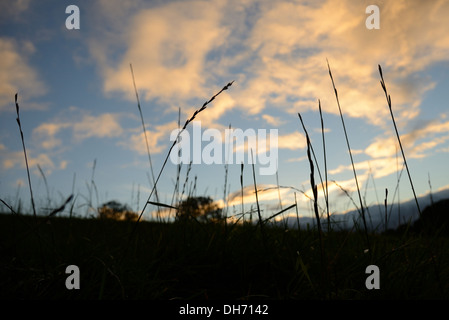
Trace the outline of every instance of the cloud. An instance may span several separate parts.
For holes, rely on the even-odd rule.
[[[81,141],[87,138],[94,137],[103,138],[107,137],[111,138],[120,136],[123,132],[122,128],[118,121],[119,115],[109,113],[105,113],[98,116],[84,115],[81,121],[73,123],[73,128],[74,136],[76,140]]]
[[[417,116],[423,93],[433,88],[434,84],[426,79],[416,77],[415,73],[436,62],[448,59],[443,54],[449,50],[449,37],[442,22],[434,20],[434,15],[439,9],[438,16],[449,11],[448,4],[415,2],[405,4],[401,1],[389,2],[381,9],[382,26],[380,31],[370,31],[365,28],[364,3],[348,1],[323,1],[314,6],[299,3],[281,2],[264,6],[260,17],[253,29],[248,41],[251,49],[257,51],[259,58],[252,61],[255,72],[247,91],[252,93],[252,99],[267,103],[271,101],[270,95],[283,97],[284,105],[290,100],[298,100],[290,103],[292,112],[315,107],[316,98],[322,98],[322,106],[326,112],[337,113],[335,101],[327,72],[326,58],[329,58],[344,113],[353,117],[361,117],[376,125],[382,124],[388,114],[379,84],[379,76],[377,72],[377,64],[382,64],[387,75],[387,85],[392,95],[395,105],[401,112],[401,117],[413,118]],[[257,83],[265,90],[254,90]],[[416,23],[419,19],[420,28]]]
[[[55,170],[63,170],[67,168],[68,161],[60,158],[60,154],[70,143],[66,140],[71,138],[74,142],[79,143],[89,138],[115,138],[120,136],[125,132],[119,122],[120,116],[116,114],[106,113],[95,116],[88,114],[84,114],[80,115],[76,114],[77,108],[71,108],[71,120],[64,120],[58,117],[51,121],[42,123],[37,127],[33,131],[32,137],[33,143],[27,150],[28,164],[31,169],[39,165],[45,170],[46,174],[50,174]],[[25,162],[23,152],[19,151],[9,151],[2,144],[2,165],[5,170],[12,169],[17,166],[25,169]],[[67,136],[63,131],[71,131],[71,136]],[[59,164],[54,158],[59,159]]]
[[[14,111],[14,94],[18,93],[21,100],[20,106],[24,109],[31,108],[36,108],[43,109],[42,105],[27,103],[34,98],[44,95],[47,91],[46,85],[40,80],[37,71],[28,63],[28,57],[34,53],[35,48],[30,41],[17,41],[3,36],[0,40],[0,81],[2,84],[0,87],[0,112],[8,110]]]
[[[75,113],[78,109],[72,107],[72,119],[68,120],[58,117],[53,120],[53,121],[41,123],[38,127],[33,130],[33,138],[43,149],[50,150],[62,146],[62,130],[71,130],[74,141],[79,143],[86,139],[94,137],[99,138],[111,138],[118,137],[123,134],[124,130],[121,126],[119,122],[120,115],[110,113],[106,113],[95,116],[88,114],[78,115]]]
[[[277,117],[274,117],[270,115],[266,114],[265,113],[262,117],[267,123],[272,125],[275,126],[279,126],[283,124],[285,122],[279,119],[281,118]]]
[[[360,187],[372,173],[373,178],[377,179],[385,177],[395,173],[402,168],[403,161],[397,138],[391,134],[391,136],[375,137],[372,143],[363,152],[371,158],[369,160],[359,161],[354,164],[357,173]],[[407,159],[429,157],[432,153],[432,151],[439,152],[446,149],[440,148],[449,138],[449,121],[419,121],[417,120],[413,129],[405,134],[401,135],[401,141]],[[352,165],[340,165],[339,167],[329,170],[329,175],[335,175],[344,172],[349,172],[353,170]],[[356,191],[354,183],[350,184],[350,179],[345,187],[351,186],[348,190]]]
[[[14,167],[17,163],[21,163],[23,160],[23,164],[25,164],[24,160],[22,159],[23,157],[23,152],[22,154],[19,152],[13,152],[15,153],[13,153],[11,152],[4,155],[2,163],[4,169],[10,169]]]
[[[152,128],[146,130],[147,138],[150,151],[150,154],[157,154],[168,149],[171,145],[173,143],[170,139],[170,134],[174,129],[178,128],[177,122],[171,122],[161,125],[157,125]],[[129,131],[133,132],[124,140],[119,142],[118,145],[135,152],[141,155],[147,155],[147,149],[145,135],[141,127],[134,129]]]
[[[100,67],[105,94],[117,92],[134,101],[129,62],[133,63],[135,76],[140,95],[143,99],[161,102],[169,107],[159,112],[176,112],[180,106],[185,117],[189,117],[198,107],[185,107],[190,100],[205,97],[205,92],[212,94],[231,78],[236,81],[230,92],[223,93],[200,117],[204,128],[215,128],[224,131],[228,126],[219,122],[228,111],[240,111],[246,115],[258,115],[268,109],[273,110],[260,116],[270,125],[279,126],[297,112],[316,111],[319,98],[324,112],[339,115],[326,60],[329,61],[344,116],[358,118],[383,129],[391,128],[389,111],[379,80],[378,63],[382,66],[387,87],[392,99],[395,117],[402,134],[403,144],[409,157],[424,157],[437,148],[444,151],[446,124],[442,121],[429,123],[407,130],[420,114],[424,94],[436,87],[435,81],[424,73],[428,67],[449,58],[449,39],[445,19],[449,11],[449,2],[398,1],[380,2],[381,30],[368,30],[365,26],[367,2],[323,0],[319,2],[257,1],[233,2],[225,7],[221,1],[207,2],[191,1],[145,5],[141,2],[112,6],[102,2],[112,24],[113,36],[104,27],[96,26],[103,31],[90,36],[90,50]],[[394,136],[376,137],[364,150],[354,150],[354,154],[363,153],[372,158],[355,164],[366,180],[370,165],[378,178],[395,172],[397,148]],[[278,147],[288,149],[305,148],[305,138],[297,132],[278,136]],[[135,130],[128,138],[129,148],[142,154],[146,152],[142,131]],[[157,152],[161,150],[159,144],[167,129],[151,127],[151,148]],[[348,165],[332,170],[335,174],[352,169]]]
[[[36,168],[38,165],[45,169],[49,175],[53,170],[57,168],[53,161],[51,159],[49,155],[45,153],[40,153],[34,156],[34,152],[29,152],[28,150],[27,155],[28,165],[30,169]],[[26,168],[26,165],[23,152],[18,151],[16,152],[6,152],[4,156],[2,156],[2,165],[4,169],[8,170],[18,166],[23,169]],[[36,170],[35,173],[39,173]]]
[[[0,17],[2,20],[7,18],[11,19],[12,18],[17,19],[23,17],[23,12],[27,10],[29,6],[31,0],[11,0],[7,2],[0,2]]]
[[[278,130],[276,129],[268,129],[265,131],[265,135],[259,135],[258,129],[252,129],[250,128],[246,130],[243,130],[243,134],[248,134],[244,137],[250,137],[249,130],[253,130],[255,134],[255,139],[253,140],[256,145],[257,150],[257,154],[269,152],[271,148],[277,147],[277,149],[286,149],[293,150],[302,149],[306,147],[306,141],[304,135],[298,132],[293,132],[289,134],[281,135],[277,134],[277,142],[271,136],[271,130]],[[234,146],[234,152],[248,152],[249,145],[248,141],[246,141],[250,139],[245,139],[244,145],[235,143]],[[222,142],[225,143],[224,131],[222,134]],[[270,145],[272,138],[275,145],[273,146]]]
[[[223,114],[232,109],[239,109],[252,116],[268,108],[277,108],[288,117],[293,113],[317,109],[317,98],[321,98],[323,112],[339,114],[326,63],[329,59],[344,115],[363,119],[371,124],[384,127],[389,118],[389,111],[380,85],[377,64],[382,65],[387,86],[392,98],[397,122],[402,126],[419,115],[424,94],[436,86],[431,78],[417,74],[433,64],[449,58],[449,35],[446,31],[445,17],[449,12],[449,4],[444,2],[398,1],[380,3],[381,30],[368,30],[365,25],[367,3],[345,0],[341,2],[328,0],[312,3],[259,1],[229,2],[227,7],[223,2],[184,1],[146,6],[140,2],[132,6],[128,4],[118,5],[119,9],[108,6],[102,12],[116,18],[113,23],[114,39],[104,28],[89,40],[91,51],[100,66],[104,81],[105,93],[119,92],[129,99],[134,99],[129,63],[133,63],[137,85],[144,100],[156,99],[169,105],[168,110],[177,111],[178,104],[184,107],[188,100],[204,96],[204,92],[211,92],[230,79],[237,80],[230,95],[220,97],[214,104],[218,106],[209,114],[202,115],[207,122],[216,126]],[[263,119],[273,125],[280,125],[283,116],[263,115]],[[189,113],[194,110],[182,108]]]
[[[55,157],[55,152],[47,152],[47,150],[43,151],[33,145],[27,148],[27,156],[28,166],[31,172],[37,175],[41,175],[37,168],[38,164],[46,174],[50,174],[56,170],[63,170],[67,167],[68,161],[66,160],[57,160],[58,157]],[[15,168],[26,169],[26,164],[25,159],[23,151],[12,151],[2,144],[0,144],[0,165],[2,169],[6,170],[10,170]]]
[[[363,161],[354,163],[359,179],[359,175],[365,175],[366,177],[369,172],[373,173],[374,178],[381,178],[389,175],[395,173],[399,169],[397,166],[397,159],[394,157],[390,157],[386,158],[380,158]],[[334,175],[343,172],[348,171],[352,171],[352,165],[342,165],[335,169],[329,170],[329,174]],[[402,163],[401,161],[398,163]]]
[[[62,145],[62,139],[56,137],[61,129],[67,128],[72,125],[69,123],[43,123],[33,130],[33,138],[40,141],[40,146],[44,149],[53,149]]]
[[[302,157],[292,158],[288,159],[287,162],[300,162],[308,159],[308,157],[306,156],[300,156]]]
[[[285,188],[280,188],[279,191],[276,185],[262,184],[257,184],[258,196],[258,202],[267,202],[275,200],[279,201],[279,192],[282,199],[291,191]],[[256,199],[255,194],[254,185],[250,185],[243,188],[243,201],[245,205],[256,203]],[[229,194],[227,199],[227,203],[229,207],[236,206],[241,206],[242,200],[242,190],[239,190]]]
[[[372,174],[375,179],[385,177],[395,173],[402,168],[403,161],[396,136],[388,136],[384,137],[377,137],[364,151],[365,154],[371,157],[371,159],[354,163],[358,176],[359,186]],[[415,128],[405,134],[401,135],[401,142],[407,159],[412,158],[424,158],[430,156],[433,151],[438,152],[445,149],[443,148],[437,149],[449,140],[449,121],[441,121],[436,120],[432,121],[415,121]],[[329,170],[329,174],[334,175],[348,171],[352,171],[352,165],[342,165],[334,169]],[[353,185],[352,190],[355,190]]]
[[[117,114],[106,113],[98,115],[92,115],[72,106],[63,116],[57,116],[51,121],[43,122],[32,131],[32,142],[27,149],[28,164],[30,168],[34,168],[39,164],[46,174],[50,174],[55,170],[63,170],[67,168],[68,160],[62,158],[62,154],[73,142],[78,143],[90,138],[118,138],[125,134],[125,130],[122,127],[119,122],[121,115]],[[10,151],[2,144],[0,145],[1,155],[1,161],[3,169],[8,170],[16,167],[25,168],[24,156],[22,151]],[[39,174],[36,170],[34,173]]]
[[[376,140],[365,149],[365,153],[373,158],[377,158],[392,157],[396,155],[398,151],[398,146],[397,139],[392,136],[386,138],[378,137],[374,139]]]
[[[400,136],[402,145],[407,157],[416,158],[421,158],[429,155],[429,151],[444,143],[449,137],[449,121],[443,122],[436,120],[425,123],[421,122],[416,122],[416,128],[414,128],[409,132]],[[365,149],[365,153],[373,158],[395,157],[398,152],[400,152],[398,142],[396,137],[391,136],[387,137],[378,137]],[[442,134],[447,134],[444,136],[438,136]]]
[[[278,148],[281,149],[291,149],[289,150],[304,149],[306,146],[306,139],[304,135],[298,132],[294,132],[292,133],[278,136]]]
[[[127,17],[128,27],[120,33],[127,35],[124,46],[124,52],[120,61],[111,61],[103,57],[108,55],[109,43],[102,41],[96,43],[93,49],[101,67],[104,78],[104,89],[106,93],[116,91],[124,93],[128,98],[133,99],[133,92],[130,69],[130,62],[133,66],[136,82],[143,99],[148,100],[156,98],[170,104],[175,103],[181,99],[195,98],[203,96],[210,72],[207,68],[207,55],[215,48],[225,43],[228,33],[226,29],[220,25],[221,18],[219,2],[189,1],[187,2],[176,2],[158,6],[149,9],[143,8],[133,15]]]
[[[441,148],[436,151],[439,152],[449,153],[449,147],[444,147],[446,148]]]
[[[222,92],[219,97],[202,112],[194,121],[201,121],[202,128],[214,128],[219,130],[223,130],[229,126],[220,125],[217,121],[227,112],[231,110],[236,107],[236,101],[229,92]],[[200,106],[186,108],[184,112],[186,118],[190,118],[194,113]],[[185,123],[181,121],[181,126]],[[204,99],[211,98],[208,97]]]

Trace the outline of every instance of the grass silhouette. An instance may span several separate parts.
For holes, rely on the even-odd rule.
[[[263,191],[257,185],[254,164],[252,170],[257,209],[244,212],[243,162],[240,169],[241,209],[234,220],[223,219],[217,222],[200,222],[195,219],[144,221],[140,219],[148,205],[178,211],[179,201],[185,193],[189,170],[179,198],[181,168],[179,165],[172,203],[166,204],[152,198],[169,156],[177,140],[171,145],[149,195],[136,222],[106,219],[78,218],[74,215],[76,196],[72,195],[48,214],[38,215],[33,202],[33,215],[21,214],[4,200],[0,200],[10,212],[0,215],[0,298],[35,299],[238,299],[245,300],[280,299],[449,299],[449,238],[444,233],[432,234],[427,227],[424,234],[409,227],[404,231],[377,233],[368,231],[362,199],[336,87],[328,64],[329,73],[335,93],[358,191],[359,204],[353,204],[361,210],[362,228],[357,223],[349,230],[334,227],[329,210],[327,163],[325,149],[324,123],[319,100],[324,157],[324,181],[302,117],[298,114],[307,139],[307,156],[310,168],[310,181],[313,194],[310,198],[316,223],[305,227],[300,225],[296,194],[302,190],[277,184],[276,189],[289,188],[295,191],[295,203],[285,207],[263,220],[257,194]],[[64,285],[66,277],[65,268],[72,264],[77,265],[82,275],[81,290],[67,290]],[[373,264],[379,267],[381,273],[380,290],[367,290],[365,268]],[[292,209],[296,210],[297,228],[274,223],[275,218]],[[201,106],[184,124],[182,131],[221,93],[232,85],[231,81]],[[318,188],[315,181],[315,169],[319,174],[326,208],[320,208],[318,201]],[[17,117],[26,160],[26,152],[16,95]],[[380,67],[381,81],[394,122],[390,100]],[[385,230],[388,223],[387,210],[388,190],[384,200],[385,212]],[[69,206],[69,217],[58,217]],[[322,227],[322,218],[326,214],[327,229]],[[257,212],[257,224],[252,221],[252,213]],[[225,166],[225,199],[228,172]],[[89,193],[94,192],[93,174]],[[33,200],[31,182],[29,178],[30,193]],[[140,111],[144,131],[143,115]]]

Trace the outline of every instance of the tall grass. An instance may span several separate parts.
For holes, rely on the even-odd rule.
[[[175,185],[172,196],[171,203],[170,205],[172,206],[176,203],[180,203],[181,200],[179,195],[180,181],[180,177],[182,166],[182,164],[180,160],[179,159],[176,171],[176,178]],[[182,129],[181,128],[181,123],[180,125],[181,119],[181,108],[179,108],[178,111],[178,130]],[[175,216],[177,219],[178,215],[178,213],[176,210],[175,212]],[[178,159],[181,157],[178,153]],[[169,213],[170,215],[171,213],[171,209]]]
[[[217,93],[210,98],[210,99],[203,103],[202,107],[196,110],[190,118],[186,120],[185,124],[179,132],[176,138],[171,145],[167,153],[164,161],[157,177],[154,182],[153,187],[141,211],[132,231],[124,254],[122,260],[123,261],[127,253],[130,243],[135,234],[138,225],[153,195],[157,187],[157,184],[166,165],[169,158],[171,152],[175,146],[182,132],[187,128],[188,124],[194,120],[198,114],[205,110],[210,103],[218,96],[224,91],[228,90],[228,88],[233,85],[233,80],[226,85]]]
[[[240,167],[241,168],[240,173],[240,178],[241,196],[241,216],[244,223],[244,217],[245,213],[244,208],[244,198],[243,177],[244,165],[243,160]]]
[[[40,253],[40,257],[44,273],[46,273],[46,264],[42,249],[41,239],[38,228],[37,216],[34,198],[32,185],[31,184],[30,172],[28,163],[28,159],[26,149],[24,137],[21,124],[18,100],[18,92],[15,95],[15,103],[17,116],[16,120],[19,128],[20,134],[23,150],[25,163],[26,167],[28,183],[30,194],[31,202],[33,213],[35,224],[34,229],[36,233],[39,246],[38,245],[38,249]]]
[[[17,101],[18,97],[18,95],[16,92],[15,97],[15,101],[17,117],[16,120],[19,128],[22,145],[23,149],[25,162],[27,173],[28,182],[31,200],[31,203],[34,217],[36,217],[36,211],[35,204],[31,182],[30,174],[29,170],[28,159],[26,150],[24,137],[21,124],[20,118],[19,105]]]
[[[331,223],[330,222],[329,200],[328,183],[328,176],[327,163],[326,152],[325,133],[324,124],[321,106],[321,102],[322,101],[318,100],[319,105],[319,109],[321,124],[322,139],[323,149],[324,166],[325,178],[325,189],[323,185],[323,192],[325,197],[326,209],[327,216],[328,222],[327,224],[328,228],[328,232],[330,232]]]
[[[38,169],[43,179],[46,190],[47,198],[47,207],[49,208],[51,203],[51,199],[49,189],[48,183],[45,175],[40,165],[38,163],[37,165]]]
[[[371,248],[368,234],[368,230],[366,222],[364,206],[363,204],[358,181],[352,154],[350,146],[347,132],[345,124],[343,115],[340,104],[337,91],[329,64],[328,60],[327,62],[329,73],[331,79],[338,107],[343,128],[347,146],[352,166],[355,181],[359,199],[360,204],[361,214],[364,226],[367,246],[369,251],[371,252]]]
[[[393,113],[391,99],[390,95],[388,93],[385,82],[383,76],[382,69],[380,65],[378,65],[379,72],[380,74],[381,80],[380,82],[386,98],[394,127],[396,135],[404,162],[410,183],[413,193],[415,201],[419,214],[420,218],[421,216],[421,211],[417,198],[413,183],[405,155],[404,151],[398,131],[395,119]]]
[[[17,118],[16,119],[19,129],[22,144],[27,175],[33,214],[33,220],[34,224],[31,226],[10,206],[3,200],[1,198],[0,200],[10,211],[14,217],[17,217],[28,226],[27,232],[22,233],[19,237],[14,236],[12,246],[16,247],[16,245],[26,239],[30,234],[35,234],[37,238],[37,249],[39,258],[44,276],[47,274],[47,259],[44,253],[44,244],[47,247],[51,247],[51,250],[54,250],[55,244],[55,240],[53,231],[51,234],[53,240],[51,245],[46,242],[41,235],[39,230],[44,223],[48,223],[50,218],[54,217],[58,213],[63,211],[68,203],[73,200],[73,195],[69,196],[62,205],[57,208],[52,210],[42,221],[38,219],[32,186],[31,182],[30,171],[25,143],[25,141],[20,118],[20,108],[18,102],[18,95],[16,92],[15,97],[15,102]],[[50,202],[48,187],[46,179],[39,165],[38,168],[44,180],[46,186],[48,201]]]
[[[171,205],[163,204],[157,199],[152,202],[152,195],[156,193],[157,183],[182,130],[222,92],[232,86],[232,81],[206,102],[187,120],[169,149],[149,196],[136,223],[109,221],[76,221],[70,218],[69,233],[63,219],[54,224],[54,241],[51,246],[44,242],[52,276],[39,281],[47,286],[43,290],[41,284],[36,285],[33,271],[26,270],[40,253],[33,249],[37,244],[28,236],[47,226],[46,221],[60,212],[72,201],[70,216],[75,202],[72,194],[60,207],[53,210],[35,227],[22,223],[28,227],[24,233],[8,230],[5,224],[0,224],[0,235],[13,234],[12,240],[1,244],[0,266],[6,265],[14,271],[15,265],[3,258],[3,251],[9,259],[9,249],[14,246],[14,255],[26,252],[29,256],[21,256],[25,266],[18,277],[9,280],[12,273],[0,269],[0,283],[21,297],[37,293],[42,297],[113,299],[136,298],[155,299],[252,298],[291,299],[349,299],[390,297],[394,298],[447,297],[449,273],[446,267],[449,260],[447,240],[433,238],[428,242],[419,237],[374,235],[369,239],[364,219],[365,230],[357,233],[355,223],[351,230],[338,230],[331,226],[329,207],[327,165],[324,122],[320,102],[319,107],[324,156],[324,181],[321,175],[310,137],[299,113],[306,137],[312,196],[294,187],[281,186],[276,175],[280,210],[263,220],[258,193],[265,191],[258,189],[254,164],[252,160],[252,175],[258,224],[236,223],[246,215],[244,204],[244,163],[240,164],[241,211],[239,220],[228,228],[225,216],[225,223],[193,223],[186,222],[169,224],[158,222],[138,223],[148,204],[178,211],[179,200],[186,194],[195,195],[196,183],[190,177],[191,163],[187,168],[186,177],[181,191],[180,173],[182,166],[178,166],[176,183]],[[83,276],[83,289],[77,293],[61,290],[59,282],[65,275],[58,270],[68,262],[80,264]],[[311,200],[317,229],[301,229],[296,191],[300,192]],[[368,291],[364,286],[366,265],[374,263],[379,266],[382,274],[380,291]],[[361,204],[356,203],[348,192],[342,188],[364,218],[363,204],[341,109],[331,71],[328,63],[329,72],[335,92]],[[282,229],[268,223],[288,210],[295,208],[298,227],[295,233],[285,224]],[[288,188],[295,191],[295,203],[284,207],[280,196],[280,188]],[[315,171],[318,171],[326,205],[325,209],[319,206]],[[320,213],[327,212],[328,232],[323,232]],[[228,169],[225,165],[224,205],[228,196]],[[385,231],[388,225],[387,204],[389,189],[385,189]],[[363,253],[365,236],[371,245],[368,241],[369,256]],[[12,212],[11,218],[20,217],[6,202],[0,199]],[[94,163],[89,193],[94,191]],[[23,275],[30,277],[15,283]],[[25,157],[26,153],[25,145],[21,134]],[[23,288],[33,288],[24,294]],[[9,292],[0,290],[0,296]],[[178,204],[173,205],[175,194]],[[132,239],[138,239],[133,246]],[[18,113],[19,128],[22,132]],[[144,131],[143,116],[140,111]],[[193,187],[189,189],[189,180]],[[318,257],[317,244],[320,252]]]
[[[262,220],[260,207],[258,197],[258,193],[256,180],[254,164],[253,155],[253,151],[251,148],[252,166],[252,170],[254,186],[255,197],[256,201],[258,217],[258,225],[260,226],[261,234],[262,232],[262,237],[264,244],[265,248],[266,246],[266,240],[264,230],[263,220]]]
[[[392,107],[391,97],[388,93],[381,66],[378,64],[378,70],[381,78],[380,83],[385,95],[389,109],[392,121],[404,163],[411,187],[416,205],[420,218],[422,217],[422,213],[416,194],[414,186],[407,162],[405,154],[400,137],[393,112]],[[424,241],[427,250],[421,257],[422,260],[426,255],[433,267],[433,272],[435,277],[438,281],[440,283],[441,276],[440,267],[435,260],[436,255],[435,250],[435,244],[436,236],[431,240],[426,238]],[[440,292],[444,292],[445,288],[440,285],[438,288]],[[407,226],[406,233],[409,231]]]
[[[133,69],[132,64],[130,64],[130,67],[133,83],[134,88],[139,112],[146,144],[147,153],[149,161],[150,169],[152,179],[152,183],[154,186],[155,182],[154,172],[153,168],[151,156],[148,139],[143,116],[141,108],[140,101],[135,81]],[[155,192],[156,201],[159,202],[159,198],[157,190],[157,188],[155,188],[154,194]],[[157,208],[158,212],[158,219],[160,213],[159,208]]]

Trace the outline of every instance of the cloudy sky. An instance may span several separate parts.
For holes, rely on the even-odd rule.
[[[318,98],[323,112],[331,212],[343,212],[354,208],[351,198],[358,200],[350,159],[328,68],[329,63],[338,93],[362,195],[367,204],[383,203],[386,187],[389,191],[389,202],[410,200],[413,196],[403,164],[378,70],[381,64],[417,196],[449,187],[447,161],[449,154],[449,32],[449,1],[257,1],[253,0],[177,1],[46,1],[13,0],[0,3],[0,198],[17,208],[20,199],[26,207],[30,196],[14,101],[16,91],[37,208],[57,207],[73,192],[79,214],[87,214],[87,204],[95,206],[114,199],[141,210],[153,186],[151,170],[130,68],[132,64],[147,135],[154,175],[158,176],[171,144],[170,134],[228,82],[235,82],[196,117],[203,131],[213,128],[224,134],[226,128],[278,130],[278,175],[260,175],[256,161],[256,177],[263,214],[268,216],[298,201],[299,215],[310,216],[310,172],[305,135],[298,116],[299,112],[309,133],[323,178],[325,169]],[[177,180],[180,193],[209,196],[221,204],[227,203],[229,215],[242,212],[241,164],[183,164],[178,178],[178,167],[169,160],[157,185],[159,202],[171,204]],[[255,204],[254,185],[251,165],[246,152],[243,174],[243,201],[247,211]],[[77,5],[80,12],[80,29],[66,29],[66,6]],[[380,29],[368,29],[366,8],[376,4],[380,10]],[[156,207],[149,206],[144,217],[149,218]],[[187,129],[193,139],[192,123]],[[315,182],[321,182],[315,171]]]

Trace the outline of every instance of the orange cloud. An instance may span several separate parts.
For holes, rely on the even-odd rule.
[[[83,115],[80,120],[73,119],[70,121],[65,121],[61,119],[57,119],[52,122],[45,122],[41,124],[33,130],[33,139],[37,141],[43,149],[53,149],[62,145],[62,140],[58,135],[62,129],[71,129],[73,133],[73,138],[78,142],[91,137],[105,138],[106,137],[117,137],[123,134],[123,129],[118,121],[120,116],[116,114],[105,113],[98,116],[94,116],[87,114]]]
[[[19,93],[20,100],[19,104],[25,108],[32,108],[43,109],[42,105],[33,104],[28,102],[31,98],[41,96],[47,92],[45,84],[40,80],[37,71],[28,64],[28,57],[36,50],[31,42],[27,41],[18,42],[8,38],[4,37],[0,39],[0,70],[3,70],[0,74],[0,81],[2,84],[0,87],[0,112],[11,108],[15,93]]]
[[[129,63],[133,64],[137,87],[143,92],[142,98],[146,100],[156,98],[172,103],[179,100],[203,96],[205,82],[208,72],[205,57],[211,50],[224,43],[227,33],[226,28],[220,26],[220,5],[216,2],[211,2],[206,5],[201,1],[171,3],[149,9],[140,10],[136,15],[130,17],[129,29],[121,31],[128,35],[125,52],[121,61],[117,64],[108,63],[101,58],[104,80],[104,92],[120,91],[132,99],[133,91]],[[95,47],[95,50],[101,50],[106,53],[108,43],[103,47]]]
[[[421,158],[426,156],[423,152],[428,151],[444,143],[449,137],[449,121],[445,122],[433,121],[400,136],[401,142],[406,156],[414,158]],[[391,136],[389,137],[379,137],[365,149],[365,153],[373,158],[395,157],[398,152],[400,152],[398,142],[396,137]],[[439,134],[443,134],[446,133],[446,136],[438,136]],[[430,138],[431,141],[422,141]]]
[[[87,138],[93,137],[97,137],[101,138],[106,137],[115,137],[119,136],[124,132],[118,121],[118,116],[110,113],[106,113],[98,116],[84,115],[81,121],[73,123],[74,136],[76,140],[83,140]]]
[[[188,1],[149,6],[126,3],[112,6],[107,2],[100,2],[112,23],[113,34],[104,29],[90,40],[90,50],[102,69],[105,93],[120,92],[130,99],[134,99],[129,63],[133,63],[137,86],[144,100],[157,99],[168,104],[167,110],[174,113],[180,105],[184,114],[189,117],[197,107],[186,107],[186,100],[205,97],[205,92],[212,94],[223,84],[221,78],[237,80],[231,91],[223,94],[200,116],[206,127],[222,129],[226,127],[219,123],[223,115],[231,109],[239,109],[250,115],[260,114],[267,107],[276,108],[288,116],[307,110],[317,110],[318,97],[325,113],[339,114],[326,63],[329,59],[344,115],[364,119],[369,123],[383,128],[390,125],[389,110],[379,83],[378,64],[382,65],[387,86],[392,98],[396,120],[400,128],[418,117],[424,94],[435,87],[435,82],[418,74],[434,63],[447,60],[449,49],[449,39],[445,19],[449,11],[449,3],[442,1],[392,1],[380,3],[381,30],[368,30],[365,26],[367,2],[339,1],[328,0],[316,3],[277,1],[249,1],[225,7],[221,1]],[[392,138],[377,138],[364,152],[375,159],[394,156],[396,152]],[[279,138],[280,148],[285,141],[304,147],[304,143],[292,135]],[[282,116],[271,116],[264,114],[263,119],[274,126],[283,120]],[[433,145],[429,142],[415,150],[419,152],[432,149]],[[121,53],[118,59],[111,59],[110,50]],[[406,146],[408,137],[403,135]]]
[[[266,114],[265,114],[261,116],[267,123],[272,125],[275,126],[279,126],[283,124],[285,122],[278,117],[274,117],[270,115]]]
[[[252,93],[252,99],[259,99],[258,105],[269,101],[268,94],[273,93],[284,97],[293,96],[300,98],[298,102],[292,104],[291,112],[317,107],[311,102],[321,97],[323,109],[327,112],[337,113],[336,102],[327,72],[326,58],[329,58],[344,113],[353,117],[361,117],[376,125],[382,125],[387,118],[388,111],[379,83],[377,64],[381,64],[389,71],[387,83],[400,118],[411,119],[418,115],[422,94],[435,86],[429,79],[412,79],[411,75],[435,62],[447,59],[443,53],[449,50],[449,37],[445,31],[444,16],[449,10],[449,6],[440,2],[432,3],[394,1],[383,4],[381,9],[382,25],[379,31],[368,31],[365,26],[365,3],[350,1],[324,1],[317,5],[281,2],[265,7],[259,19],[253,28],[249,42],[252,49],[257,51],[260,58],[253,61],[254,79],[247,87],[246,94]],[[266,90],[260,96],[254,88],[257,83]],[[435,20],[435,15],[440,16],[441,20]],[[415,22],[420,20],[419,29]]]
[[[275,200],[279,201],[279,191],[282,199],[288,196],[288,195],[291,190],[284,188],[280,188],[280,191],[275,185],[257,184],[258,196],[258,202],[267,202]],[[252,204],[256,204],[256,199],[255,194],[254,185],[250,185],[243,188],[243,199],[244,205]],[[227,203],[229,207],[236,206],[241,206],[242,200],[242,190],[238,190],[228,195]]]
[[[146,131],[150,152],[150,154],[156,154],[168,150],[168,149],[172,142],[169,140],[171,131],[179,127],[176,122],[171,122],[166,124],[154,126],[154,128],[146,129]],[[119,145],[136,152],[142,155],[147,155],[147,149],[146,144],[145,135],[141,127],[133,130],[133,132],[139,132],[137,133],[133,133],[127,140],[119,142],[118,145]]]
[[[28,165],[30,169],[36,168],[37,165],[41,166],[45,170],[47,174],[50,174],[53,170],[57,168],[52,159],[51,159],[49,154],[41,153],[35,156],[29,152],[27,152]],[[18,151],[14,152],[7,152],[3,158],[3,169],[11,169],[17,166],[21,168],[26,168],[26,165],[23,152]],[[65,163],[61,161],[60,166],[61,168],[65,167]],[[33,173],[39,174],[37,170]]]

